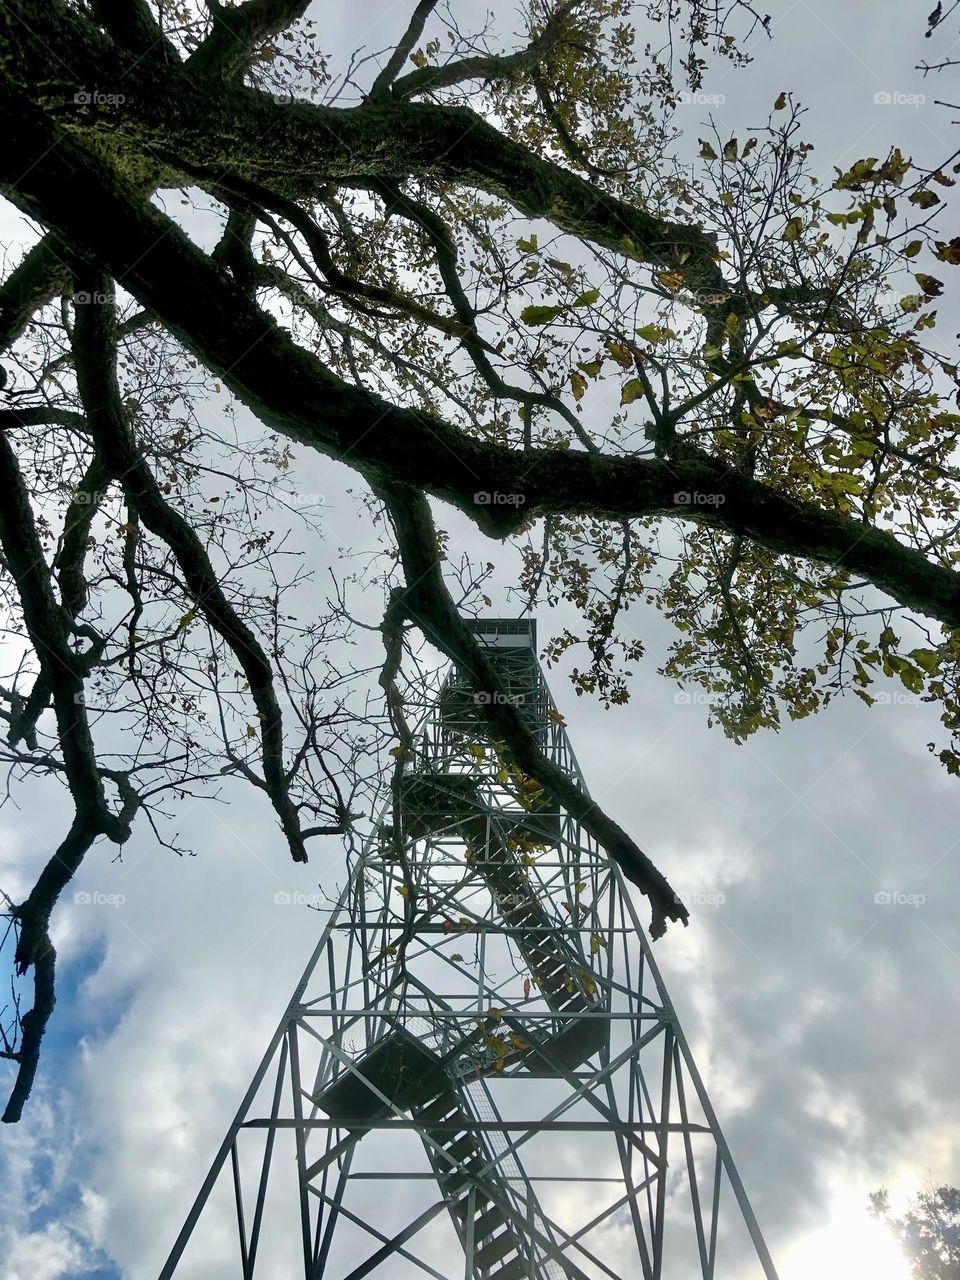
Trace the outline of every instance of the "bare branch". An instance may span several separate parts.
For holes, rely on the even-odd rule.
[[[480,55],[449,62],[445,66],[419,68],[393,83],[393,98],[400,100],[473,80],[499,80],[536,67],[554,50],[563,36],[564,22],[582,0],[564,0],[551,14],[542,31],[522,49],[507,55]]]

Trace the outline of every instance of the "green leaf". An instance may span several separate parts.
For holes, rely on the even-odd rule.
[[[635,378],[627,381],[622,387],[621,400],[621,406],[631,404],[643,394],[643,385],[639,379]]]
[[[670,338],[675,336],[674,330],[652,323],[643,326],[637,329],[637,335],[652,344],[656,344]]]
[[[802,219],[795,217],[788,220],[782,238],[789,243],[795,242],[799,237],[802,230]]]
[[[530,326],[541,326],[549,323],[563,313],[565,309],[563,306],[532,305],[523,309],[520,314],[521,321]]]
[[[939,668],[941,661],[941,654],[936,650],[920,648],[910,652],[909,657],[929,675],[935,674]]]
[[[921,190],[911,194],[909,197],[910,202],[915,204],[922,209],[926,209],[932,207],[940,202],[940,198],[933,192],[929,190]]]
[[[525,253],[535,253],[538,248],[538,242],[536,233],[533,233],[528,240],[520,239],[517,240],[517,247]]]
[[[912,258],[918,255],[922,247],[922,242],[919,240],[915,240],[908,244],[904,250],[904,257]]]
[[[579,295],[572,303],[572,307],[581,307],[590,306],[596,303],[600,297],[600,290],[596,289],[590,289]]]
[[[777,111],[784,109],[787,102],[786,92],[781,92],[775,102],[774,106],[774,110]]]

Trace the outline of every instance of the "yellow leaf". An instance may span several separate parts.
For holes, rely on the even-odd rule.
[[[574,398],[578,403],[582,400],[587,388],[587,380],[580,372],[572,371],[569,375]]]
[[[795,242],[799,237],[802,230],[802,219],[795,217],[788,220],[782,238],[789,243]]]
[[[774,110],[778,111],[785,108],[787,100],[785,92],[781,92],[775,102],[774,106]]]
[[[425,66],[427,62],[426,56],[423,51],[418,49],[411,55],[411,60],[419,69]]]
[[[931,276],[923,273],[916,273],[914,277],[925,293],[929,297],[938,297],[943,291],[943,283]]]
[[[633,403],[643,392],[643,386],[639,379],[634,378],[626,382],[623,386],[621,396],[621,406]]]
[[[256,729],[252,726],[247,726],[246,733],[247,739],[256,737]]]

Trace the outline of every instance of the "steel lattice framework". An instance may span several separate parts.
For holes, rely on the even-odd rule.
[[[477,693],[453,670],[421,723],[400,795],[400,830],[383,821],[359,857],[160,1277],[294,1277],[358,1280],[366,1275],[476,1280],[594,1280],[635,1276],[651,1280],[776,1280],[776,1272],[619,870],[579,825],[510,767],[485,738]],[[550,757],[585,786],[537,661],[534,622],[490,618],[474,624],[509,692]]]

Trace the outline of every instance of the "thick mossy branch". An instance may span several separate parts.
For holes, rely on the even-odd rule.
[[[18,96],[4,105],[19,116],[20,126],[0,158],[0,181],[13,201],[102,263],[267,425],[375,477],[380,475],[425,489],[462,509],[486,534],[503,537],[534,516],[568,513],[614,518],[666,515],[694,520],[754,539],[775,551],[805,557],[869,579],[901,603],[950,627],[960,626],[960,575],[899,542],[895,535],[779,493],[770,484],[730,470],[725,463],[693,449],[667,461],[539,449],[523,452],[471,438],[439,418],[395,405],[332,374],[313,354],[305,350],[113,169],[55,126],[44,114]],[[523,495],[523,504],[477,503],[475,494],[497,492]],[[677,504],[676,493],[717,494],[710,507]]]

